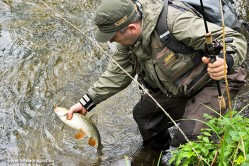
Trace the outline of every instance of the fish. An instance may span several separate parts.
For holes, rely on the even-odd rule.
[[[70,127],[78,131],[75,135],[76,140],[77,139],[81,139],[85,137],[86,135],[89,139],[88,140],[88,144],[93,147],[97,148],[101,145],[100,140],[100,136],[99,132],[97,128],[91,120],[87,117],[81,114],[77,113],[73,113],[73,116],[71,120],[68,120],[67,118],[67,114],[69,111],[68,109],[61,107],[57,107],[53,110],[56,114],[61,120],[63,122]]]

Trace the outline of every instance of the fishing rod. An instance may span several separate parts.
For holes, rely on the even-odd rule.
[[[216,61],[216,55],[217,57],[220,53],[222,46],[218,43],[220,42],[214,41],[212,39],[212,33],[208,31],[207,21],[204,8],[203,1],[204,0],[200,0],[201,7],[204,23],[206,32],[205,36],[206,42],[206,49],[208,53],[209,59],[210,57],[210,62],[213,63]],[[220,84],[218,80],[215,80],[218,92],[218,99],[219,105],[221,109],[225,109],[226,107],[225,99],[224,98],[221,92]],[[225,40],[222,41],[225,42]]]

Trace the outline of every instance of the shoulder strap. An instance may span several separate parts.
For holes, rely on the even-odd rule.
[[[167,25],[167,17],[168,7],[168,3],[172,3],[167,0],[162,0],[164,1],[164,5],[163,9],[160,14],[156,27],[156,30],[159,35],[160,38],[163,43],[170,49],[176,52],[185,53],[191,53],[195,51],[192,48],[187,46],[183,43],[177,40],[169,31]]]

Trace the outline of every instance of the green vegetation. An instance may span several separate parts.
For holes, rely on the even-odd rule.
[[[182,145],[177,149],[172,152],[172,157],[170,163],[176,166],[187,166],[192,165],[196,166],[201,165],[209,165],[228,166],[226,165],[237,166],[239,165],[244,166],[249,165],[249,119],[239,114],[243,109],[240,112],[232,111],[233,116],[230,119],[230,112],[224,116],[220,116],[219,118],[214,118],[206,114],[205,117],[209,121],[206,123],[208,127],[202,130],[201,134],[195,142],[190,142],[186,144]]]

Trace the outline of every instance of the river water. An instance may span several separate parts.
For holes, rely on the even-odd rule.
[[[61,165],[92,165],[100,162],[97,155],[96,150],[88,145],[86,140],[74,140],[75,131],[64,125],[53,112],[54,105],[68,108],[79,100],[87,89],[105,69],[108,59],[85,37],[77,30],[57,16],[41,2],[29,1],[1,0],[0,5],[0,113],[0,163],[4,165],[11,164],[22,164],[37,163]],[[139,95],[133,92],[138,91],[138,88],[132,84],[127,90],[98,106],[92,112],[97,115],[98,123],[96,124],[99,129],[104,147],[101,159],[101,165],[108,165],[115,164],[116,160],[120,159],[124,159],[124,155],[128,155],[138,148],[141,139],[135,123],[132,119],[132,114],[131,110]],[[51,1],[46,3],[51,7],[89,36],[92,37],[93,18],[94,14],[93,10],[98,1],[66,1]],[[108,52],[112,52],[112,46],[102,45]]]
[[[125,155],[132,155],[141,144],[141,138],[136,125],[132,117],[132,108],[139,99],[140,93],[137,86],[133,83],[126,89],[108,100],[101,103],[89,114],[97,117],[98,121],[96,124],[100,132],[102,139],[103,148],[101,157],[97,155],[97,151],[88,145],[85,139],[79,141],[74,139],[75,131],[64,125],[53,112],[54,106],[60,106],[68,108],[79,100],[88,88],[98,77],[105,69],[109,58],[102,54],[92,42],[76,29],[58,16],[60,16],[69,21],[90,37],[93,37],[93,24],[94,10],[99,3],[99,0],[77,0],[73,1],[65,0],[55,0],[46,2],[52,9],[50,9],[40,1],[24,0],[0,0],[0,122],[0,165],[85,165],[117,165],[123,161]],[[239,109],[248,103],[248,83],[238,96],[237,103]],[[114,46],[109,44],[100,44],[110,54],[114,51]],[[52,10],[57,11],[56,15]]]

